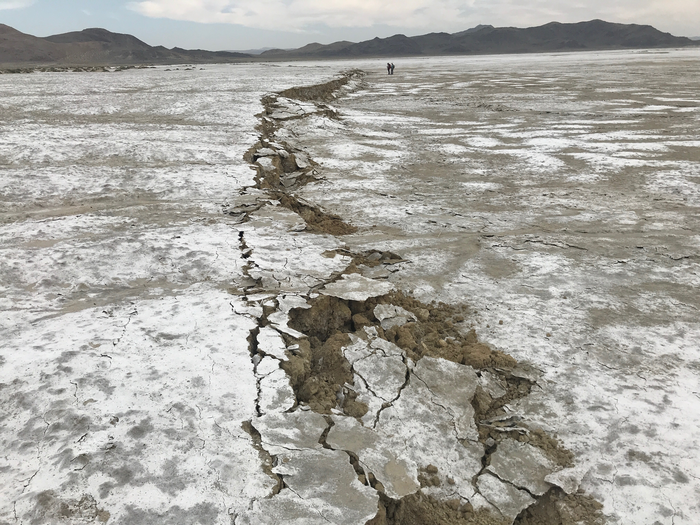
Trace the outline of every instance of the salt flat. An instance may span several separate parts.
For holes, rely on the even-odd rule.
[[[601,501],[607,523],[696,523],[700,518],[699,437],[698,207],[700,203],[698,51],[625,52],[404,60],[391,78],[373,61],[161,68],[106,74],[41,74],[0,77],[2,114],[0,150],[2,331],[0,366],[2,429],[0,523],[60,523],[365,523],[377,514],[378,489],[397,501],[417,491],[509,523],[554,484]],[[356,394],[368,413],[353,418],[339,397],[338,407],[325,412],[302,400],[290,369],[304,347],[297,317],[324,297],[350,304],[396,288],[426,303],[436,300],[473,309],[459,327],[532,367],[532,390],[500,410],[558,438],[574,455],[575,466],[552,465],[509,436],[486,456],[471,402],[478,387],[497,395],[488,371],[429,357],[418,359],[371,327],[358,328],[341,350],[355,380],[338,395]],[[358,230],[344,235],[317,232],[259,181],[288,148],[297,160],[286,192],[337,215]],[[327,81],[350,67],[364,70],[326,103],[279,98],[268,118],[275,131],[256,129],[263,94]],[[345,276],[349,264],[372,250],[401,257]],[[538,481],[516,474],[523,462],[545,468]],[[267,152],[243,159],[263,133],[268,135]],[[418,309],[396,322],[420,325]],[[319,178],[305,185],[294,180],[301,173]],[[441,485],[422,482],[435,468]],[[458,398],[444,384],[462,385]]]
[[[698,284],[700,180],[700,101],[697,96],[698,53],[606,53],[412,60],[398,66],[395,76],[372,75],[367,87],[340,102],[343,126],[307,126],[309,150],[324,168],[327,184],[306,187],[305,196],[350,217],[364,230],[347,241],[349,246],[390,248],[413,262],[391,279],[420,297],[472,304],[478,312],[475,325],[481,338],[545,372],[535,391],[512,410],[522,410],[559,435],[578,458],[584,488],[603,502],[611,523],[692,523],[700,519],[697,451],[700,438]]]

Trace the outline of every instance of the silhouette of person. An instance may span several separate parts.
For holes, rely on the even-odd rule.
[[[392,73],[392,65],[391,63],[387,63],[387,72],[390,76]]]
[[[395,67],[393,63],[390,64],[390,70],[391,68],[390,74],[393,75],[394,73],[394,69]]]

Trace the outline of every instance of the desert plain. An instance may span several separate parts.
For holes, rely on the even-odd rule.
[[[0,523],[235,524],[695,524],[700,520],[700,294],[700,98],[700,51],[688,49],[402,59],[390,77],[382,60],[369,60],[163,67],[115,72],[0,75],[0,239],[0,445]]]

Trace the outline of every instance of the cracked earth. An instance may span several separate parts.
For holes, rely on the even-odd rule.
[[[0,523],[336,524],[340,525],[694,523],[700,519],[697,448],[700,436],[697,309],[699,157],[697,82],[700,56],[691,50],[658,54],[632,52],[409,60],[388,78],[371,62],[213,66],[197,71],[134,70],[117,73],[41,73],[0,78],[3,95],[1,280],[0,429]]]

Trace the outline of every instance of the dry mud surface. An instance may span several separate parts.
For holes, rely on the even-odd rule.
[[[696,524],[700,519],[700,409],[698,262],[700,186],[699,52],[673,51],[406,60],[391,78],[374,62],[225,66],[186,71],[134,70],[115,75],[43,73],[1,77],[0,209],[0,337],[0,523],[345,524]]]

